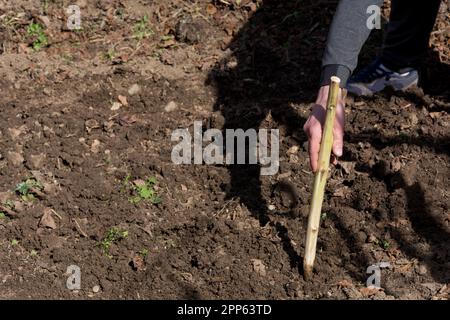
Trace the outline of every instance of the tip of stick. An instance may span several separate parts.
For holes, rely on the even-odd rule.
[[[303,275],[305,280],[307,281],[311,279],[312,277],[313,272],[313,268],[310,266],[308,266],[304,265],[304,271]]]
[[[340,78],[336,76],[332,76],[331,79],[331,81],[339,84],[341,82]]]

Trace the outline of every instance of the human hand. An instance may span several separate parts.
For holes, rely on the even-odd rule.
[[[318,168],[318,160],[321,140],[322,138],[322,129],[325,121],[327,100],[328,98],[329,86],[322,86],[319,91],[317,99],[314,105],[313,105],[311,113],[303,128],[308,137],[309,153],[311,169],[316,172]],[[345,111],[345,101],[346,91],[340,88],[338,97],[338,101],[336,109],[336,113],[335,122],[333,128],[333,139],[332,152],[334,155],[333,164],[337,164],[337,158],[342,156],[343,150],[343,146]]]

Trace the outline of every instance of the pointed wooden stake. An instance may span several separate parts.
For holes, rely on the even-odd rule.
[[[331,77],[331,81],[326,109],[326,115],[319,154],[318,167],[314,180],[312,200],[310,208],[307,231],[306,240],[304,260],[304,278],[307,279],[311,278],[313,271],[314,262],[316,253],[316,247],[320,222],[321,212],[324,195],[325,187],[329,170],[331,152],[333,141],[333,132],[339,89],[340,79],[336,76]]]

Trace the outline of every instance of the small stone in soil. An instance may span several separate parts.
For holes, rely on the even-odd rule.
[[[133,84],[128,90],[128,94],[131,96],[138,94],[141,90],[141,87],[137,84]]]
[[[170,101],[165,107],[164,110],[167,112],[171,112],[177,110],[178,106],[177,105],[174,101]]]

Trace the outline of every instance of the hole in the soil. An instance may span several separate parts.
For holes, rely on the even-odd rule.
[[[352,187],[354,183],[354,180],[344,180],[343,183],[343,185],[348,187]]]
[[[192,256],[191,262],[191,266],[195,268],[200,268],[200,266],[201,264],[196,256],[194,256],[193,258]]]

